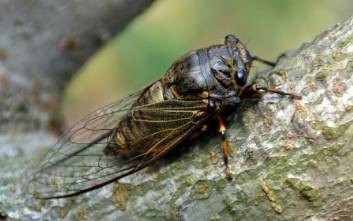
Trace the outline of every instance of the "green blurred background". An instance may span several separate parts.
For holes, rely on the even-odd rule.
[[[353,0],[216,0],[160,0],[156,2],[133,22],[121,33],[111,41],[86,63],[66,89],[63,107],[63,111],[69,125],[96,108],[120,98],[140,88],[161,76],[176,59],[186,52],[193,49],[223,42],[223,37],[228,33],[234,33],[245,43],[252,54],[274,61],[278,55],[287,50],[298,47],[303,43],[311,40],[317,35],[334,24],[347,18],[353,13]]]

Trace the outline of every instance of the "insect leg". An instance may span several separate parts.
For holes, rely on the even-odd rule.
[[[270,61],[260,58],[256,56],[254,56],[252,57],[253,61],[258,61],[267,65],[274,67],[277,63],[277,61],[275,62]]]
[[[219,126],[219,131],[222,137],[221,146],[223,152],[223,156],[225,167],[226,167],[225,172],[226,176],[228,180],[232,180],[231,170],[231,166],[229,164],[229,152],[228,141],[226,137],[226,129],[225,124],[223,120],[219,115],[217,118]]]
[[[277,64],[279,60],[286,56],[286,54],[285,53],[281,53],[277,58],[275,62],[270,61],[260,58],[256,56],[254,56],[252,57],[253,61],[255,60],[265,64],[273,67]]]
[[[288,96],[292,98],[293,99],[301,99],[301,96],[291,93],[284,92],[279,90],[277,90],[267,87],[260,87],[256,85],[253,85],[253,90],[257,91],[255,92],[260,92],[262,90],[266,92],[274,93],[279,94],[283,96]]]

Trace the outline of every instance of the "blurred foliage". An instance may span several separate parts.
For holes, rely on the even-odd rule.
[[[64,112],[70,124],[80,118],[90,110],[125,96],[129,93],[139,89],[161,76],[176,59],[186,52],[193,49],[223,42],[224,35],[228,33],[234,33],[245,43],[252,54],[274,61],[279,54],[291,48],[295,48],[304,42],[308,41],[327,28],[351,15],[353,4],[351,0],[247,0],[216,0],[160,0],[139,17],[122,33],[110,42],[83,67],[67,89],[63,107]]]

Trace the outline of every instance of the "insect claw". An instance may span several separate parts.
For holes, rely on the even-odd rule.
[[[226,178],[227,180],[232,181],[233,180],[233,176],[231,172],[231,167],[232,166],[228,165],[225,170]]]
[[[251,87],[251,89],[255,92],[257,92],[258,91],[256,83],[255,85],[254,83]]]
[[[288,96],[289,96],[293,99],[297,100],[301,100],[302,98],[302,96],[294,94],[288,94]]]

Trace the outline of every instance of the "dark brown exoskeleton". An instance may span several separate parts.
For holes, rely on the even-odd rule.
[[[219,124],[218,130],[222,136],[222,147],[227,178],[232,177],[228,159],[229,151],[225,132],[226,128],[222,118],[222,111],[229,106],[235,106],[240,102],[240,98],[243,91],[252,88],[254,93],[260,91],[267,91],[298,98],[298,96],[287,93],[253,85],[254,77],[248,76],[253,61],[257,60],[270,65],[275,64],[259,58],[251,56],[242,43],[233,35],[226,35],[224,44],[215,45],[193,51],[183,56],[174,63],[163,77],[138,92],[89,114],[64,134],[54,148],[46,157],[40,169],[34,174],[29,187],[30,192],[39,198],[59,198],[73,196],[95,189],[138,171],[159,159],[187,138],[200,131],[202,126],[206,124],[212,119],[218,120]]]

